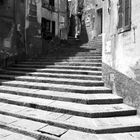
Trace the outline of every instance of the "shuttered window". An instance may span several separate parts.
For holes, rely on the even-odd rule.
[[[131,0],[119,0],[118,7],[119,5],[118,10],[118,15],[119,19],[118,24],[118,30],[119,32],[123,32],[131,29]]]
[[[123,15],[123,7],[122,0],[119,0],[119,4],[118,15],[119,17],[118,28],[122,28],[122,27],[123,23],[122,25]]]

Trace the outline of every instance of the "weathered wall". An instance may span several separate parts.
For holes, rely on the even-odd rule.
[[[2,17],[13,18],[14,16],[14,6],[15,0],[4,0],[4,4],[2,5],[0,5],[0,17]]]
[[[42,52],[42,47],[41,30],[41,16],[42,18],[41,7],[42,5],[41,0],[36,1],[34,0],[26,0],[26,18],[25,23],[26,23],[25,27],[26,35],[25,42],[26,40],[26,54],[30,57],[35,57],[39,56]]]
[[[140,13],[139,15],[140,9],[140,4],[139,0],[132,0],[131,7],[131,30],[124,32],[120,33],[117,31],[118,19],[118,0],[111,0],[110,6],[108,2],[109,1],[104,1],[103,6],[103,64],[103,70],[104,80],[107,86],[111,87],[114,91],[116,93],[123,97],[125,102],[126,103],[133,106],[137,108],[140,113],[140,46],[139,48],[140,41],[140,37],[139,39],[140,33]]]
[[[21,1],[13,0],[5,0],[3,5],[0,5],[0,65],[2,66],[6,66],[6,65],[11,63],[16,60],[15,59],[15,58],[19,59],[18,55],[19,56],[21,56],[21,54],[25,51],[24,44],[24,12],[25,14],[24,7],[24,1],[20,0]]]
[[[139,116],[140,114],[140,84],[136,81],[135,81],[127,76],[116,70],[106,64],[103,63],[103,79],[107,87],[111,88],[113,90],[113,94],[116,94],[122,97],[123,97],[124,101],[124,103],[125,103],[136,108],[137,108]]]
[[[104,17],[103,36],[104,40],[103,45],[103,61],[109,65],[110,66],[126,75],[131,78],[135,80],[140,81],[140,46],[139,48],[140,41],[140,37],[139,39],[140,33],[140,22],[139,24],[140,18],[140,14],[139,16],[140,8],[140,2],[137,0],[134,1],[132,0],[131,19],[132,24],[131,25],[131,30],[123,33],[119,33],[117,32],[118,14],[118,10],[117,3],[118,5],[118,0],[111,0],[110,13],[108,11],[109,6],[107,1],[104,1]]]
[[[103,4],[102,0],[85,0],[84,2],[84,6],[82,20],[82,29],[83,29],[81,37],[82,36],[83,36],[82,41],[85,37],[85,33],[87,37],[87,41],[94,40],[92,39],[100,34],[102,33],[99,33],[99,24],[101,24],[101,19],[98,18],[98,14],[97,10],[101,9],[102,7],[102,2]]]
[[[59,22],[60,26],[59,24],[59,28],[61,31],[61,36],[60,34],[61,38],[62,39],[67,40],[68,36],[68,27],[69,27],[68,23],[69,25],[68,20],[68,11],[67,7],[68,9],[67,5],[67,3],[68,5],[67,0],[60,0],[59,6],[60,12]],[[65,24],[62,24],[63,23]]]

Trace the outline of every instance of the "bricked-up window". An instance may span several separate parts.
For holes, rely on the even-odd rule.
[[[49,0],[49,5],[53,7],[54,7],[55,3],[54,0]]]
[[[118,30],[119,32],[123,32],[131,29],[131,0],[119,0],[118,7],[119,8],[118,11],[118,15],[119,19],[118,24]]]

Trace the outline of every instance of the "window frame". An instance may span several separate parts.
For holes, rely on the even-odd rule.
[[[122,2],[122,10],[123,11],[119,12],[120,4],[118,3],[119,8],[118,9],[118,23],[117,27],[118,33],[122,33],[128,31],[132,30],[131,29],[131,8],[132,10],[131,5],[131,0],[126,0],[129,1],[129,8],[128,13],[129,15],[128,16],[129,20],[128,18],[129,22],[128,20],[128,25],[125,25],[125,19],[126,11],[125,7],[126,9],[125,0],[121,0]],[[121,13],[122,15],[122,24],[120,28],[119,26],[120,18],[119,17]]]

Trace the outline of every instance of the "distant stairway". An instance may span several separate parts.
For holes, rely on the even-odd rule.
[[[104,86],[104,83],[102,79],[102,71],[101,38],[99,38],[86,44],[80,45],[77,44],[72,46],[65,47],[55,53],[51,54],[46,57],[42,57],[37,59],[24,61],[0,71],[0,84],[1,82],[0,91],[0,129],[9,131],[27,136],[39,140],[131,140],[138,140],[138,134],[140,137],[140,120],[136,113],[136,109],[124,104],[122,98],[112,93],[112,90]],[[6,140],[11,140],[10,138]]]

